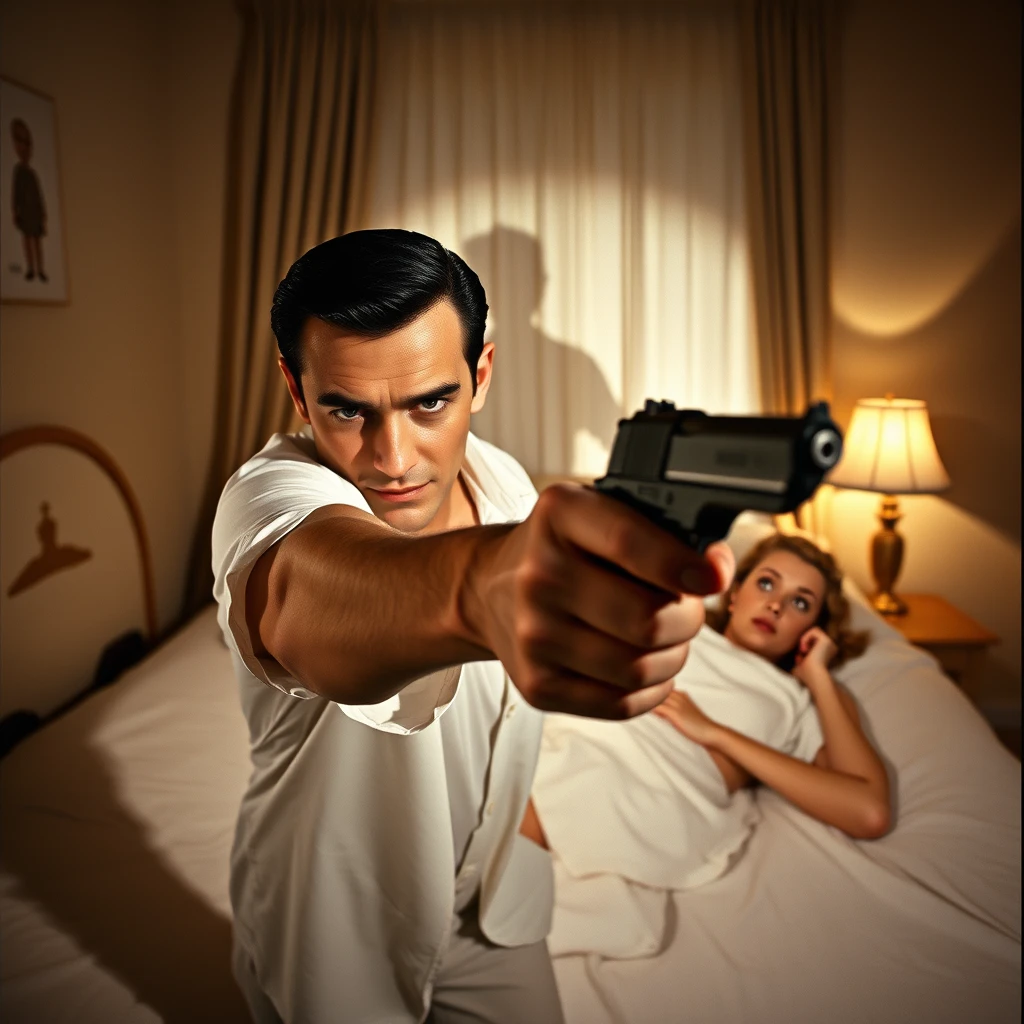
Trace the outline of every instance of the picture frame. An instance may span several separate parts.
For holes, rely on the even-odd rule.
[[[60,177],[56,108],[53,98],[19,82],[0,75],[0,265],[0,300],[4,303],[65,304],[70,301],[63,199]]]

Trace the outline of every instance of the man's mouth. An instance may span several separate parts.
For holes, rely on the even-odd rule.
[[[753,618],[753,625],[764,633],[775,634],[777,630],[774,624],[767,620],[762,618]]]
[[[396,488],[380,489],[376,488],[368,488],[377,496],[385,501],[398,503],[415,499],[426,489],[427,484],[423,484],[418,486],[400,489]]]

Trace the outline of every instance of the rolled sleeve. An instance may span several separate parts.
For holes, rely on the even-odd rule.
[[[302,442],[288,435],[277,435],[227,482],[221,496],[213,528],[214,596],[218,603],[218,620],[227,645],[236,651],[244,667],[254,678],[294,698],[309,699],[320,697],[284,669],[275,659],[256,656],[246,619],[245,594],[249,576],[258,559],[317,509],[328,505],[343,504],[371,511],[356,487],[320,463],[301,447]],[[418,677],[389,699],[374,705],[351,705],[334,702],[349,717],[372,728],[395,734],[412,734],[429,726],[452,704],[458,689],[462,666],[454,666]]]

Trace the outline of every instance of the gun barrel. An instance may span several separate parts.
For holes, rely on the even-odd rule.
[[[775,513],[790,512],[812,496],[828,471],[840,460],[843,439],[824,402],[812,405],[803,417],[768,417],[710,416],[698,410],[677,410],[669,403],[648,402],[644,410],[620,422],[607,475],[594,483],[597,488],[627,502],[701,549],[711,540],[723,537],[737,514],[745,508]]]

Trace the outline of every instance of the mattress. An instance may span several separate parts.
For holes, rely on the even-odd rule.
[[[836,673],[858,701],[864,725],[890,770],[895,828],[882,839],[860,843],[798,811],[773,791],[757,791],[763,817],[741,859],[719,880],[686,892],[667,893],[667,926],[657,955],[645,959],[611,960],[592,954],[557,958],[554,965],[569,1024],[670,1024],[675,1021],[708,1024],[858,1024],[869,1021],[903,1024],[1019,1021],[1021,1007],[1020,762],[999,745],[988,725],[929,655],[913,647],[868,609],[862,595],[849,585],[854,627],[872,630],[869,651]]]
[[[100,692],[19,745],[0,764],[0,901],[0,1019],[28,1024],[127,1024],[181,1021],[245,1022],[249,1016],[230,973],[231,926],[228,893],[228,858],[236,813],[249,772],[248,737],[230,661],[211,606],[115,684]]]
[[[668,927],[658,956],[625,962],[583,955],[556,960],[555,967],[568,1024],[707,1022],[829,1022],[1017,1021],[1020,1008],[1020,763],[1000,747],[986,724],[926,654],[913,649],[860,604],[856,613],[876,634],[870,651],[843,671],[895,779],[896,828],[885,840],[859,844],[803,815],[769,792],[759,794],[764,817],[739,863],[714,884],[672,896]],[[0,765],[0,1016],[8,1022],[97,1024],[210,1020],[230,1024],[248,1019],[231,975],[228,859],[236,811],[249,773],[248,743],[231,664],[210,607],[124,677],[22,743]]]

